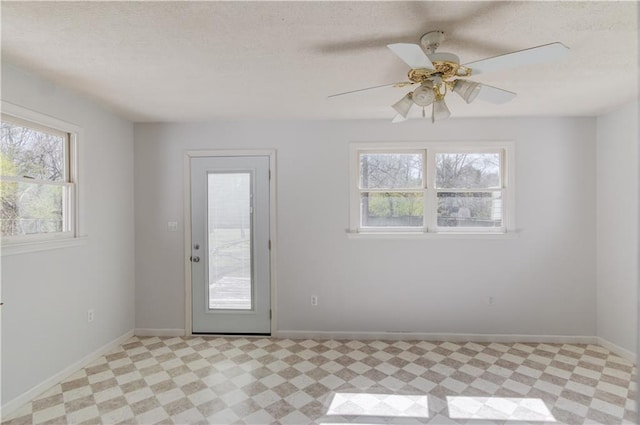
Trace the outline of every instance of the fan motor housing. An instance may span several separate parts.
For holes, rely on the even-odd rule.
[[[456,77],[467,77],[471,75],[471,69],[460,65],[458,56],[451,53],[441,52],[443,53],[432,53],[427,55],[435,69],[411,69],[408,74],[408,79],[415,83],[421,83],[430,79],[432,75],[439,74],[444,80]]]

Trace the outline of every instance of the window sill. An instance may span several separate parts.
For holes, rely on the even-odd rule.
[[[357,232],[347,231],[347,237],[350,239],[464,239],[468,240],[483,239],[503,240],[504,239],[515,239],[519,238],[519,232],[513,231],[502,233],[491,233],[487,232],[469,233],[445,232],[433,233],[425,232],[421,233],[413,232]]]
[[[1,257],[28,253],[49,250],[62,249],[86,245],[88,242],[88,237],[84,236],[83,237],[69,238],[53,240],[12,243],[3,244],[0,250]]]

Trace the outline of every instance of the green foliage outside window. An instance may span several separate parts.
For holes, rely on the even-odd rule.
[[[0,136],[0,174],[3,178],[0,182],[1,214],[1,235],[7,236],[59,232],[63,231],[63,209],[66,186],[52,183],[65,181],[65,150],[66,138],[58,134],[52,134],[2,120]]]

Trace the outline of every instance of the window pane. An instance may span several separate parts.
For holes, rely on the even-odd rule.
[[[482,192],[462,193],[440,192],[437,194],[438,202],[438,210],[437,223],[439,227],[502,227],[502,200],[500,192]]]
[[[36,179],[56,181],[65,181],[65,138],[56,134],[50,134],[30,128],[2,121],[0,133],[0,160],[1,174],[7,176],[31,177]]]
[[[500,188],[500,153],[444,153],[442,154],[436,154],[436,188]]]
[[[67,186],[49,185],[44,185],[32,183],[19,183],[2,181],[0,185],[0,195],[2,202],[1,232],[3,237],[10,236],[36,234],[51,233],[67,231],[64,227],[63,214],[63,207],[68,190]]]
[[[423,188],[423,155],[419,153],[368,153],[360,155],[360,187],[365,189],[374,188],[387,189],[410,188]]]
[[[208,177],[208,220],[209,242],[209,309],[225,309],[248,310],[252,309],[251,241],[250,180],[250,173],[211,173]]]
[[[363,193],[361,196],[361,225],[364,227],[422,227],[424,222],[423,217],[423,197],[422,193],[377,192],[375,193]]]

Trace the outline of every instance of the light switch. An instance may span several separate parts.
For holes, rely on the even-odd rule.
[[[177,231],[178,229],[178,222],[176,221],[168,221],[168,231]]]

